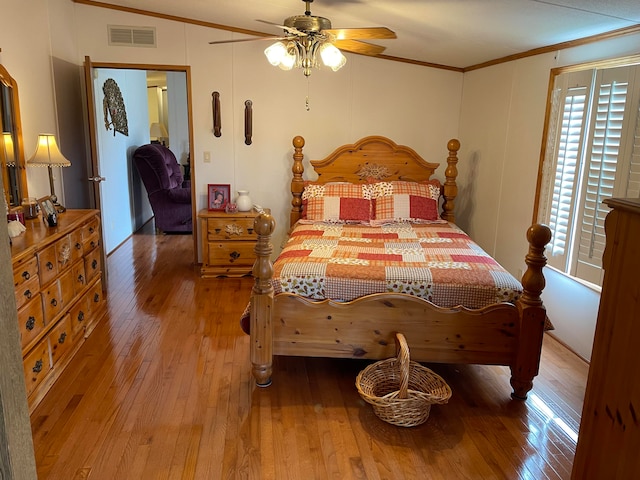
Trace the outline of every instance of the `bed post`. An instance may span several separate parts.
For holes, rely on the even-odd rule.
[[[444,202],[442,208],[443,210],[441,218],[450,222],[455,223],[455,218],[454,211],[455,201],[458,191],[456,182],[456,178],[458,174],[457,167],[458,160],[457,153],[460,148],[460,142],[456,139],[450,139],[447,145],[449,153],[447,160],[447,167],[445,171],[445,176],[446,180],[443,186],[443,192]]]
[[[304,169],[302,161],[304,156],[302,150],[305,144],[305,139],[301,136],[296,136],[293,140],[294,151],[293,158],[294,162],[292,167],[293,177],[291,182],[292,206],[290,217],[290,227],[294,225],[302,216],[302,201],[301,197],[304,189],[304,182],[303,177]]]
[[[252,365],[252,373],[258,386],[265,387],[271,384],[273,350],[272,337],[272,311],[274,290],[270,280],[273,275],[273,266],[270,258],[273,248],[270,239],[275,227],[275,220],[270,214],[261,213],[254,219],[254,229],[257,234],[257,242],[254,250],[257,256],[252,272],[255,279],[251,297],[250,316],[250,354]]]
[[[527,230],[527,239],[529,243],[529,251],[525,258],[527,269],[522,278],[523,293],[517,304],[520,316],[519,344],[517,354],[511,369],[511,384],[513,388],[512,397],[525,400],[533,385],[533,379],[538,373],[546,316],[546,310],[540,297],[545,285],[545,279],[542,271],[547,259],[544,255],[544,250],[551,237],[551,231],[546,225],[534,224]]]

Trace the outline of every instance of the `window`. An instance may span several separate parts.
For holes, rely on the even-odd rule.
[[[602,285],[602,259],[605,243],[604,221],[609,209],[602,203],[604,199],[614,197],[640,197],[640,65],[609,67],[562,73],[556,76],[550,102],[546,138],[546,143],[538,208],[538,220],[549,225],[552,231],[552,240],[547,250],[548,264],[568,274],[594,284]]]

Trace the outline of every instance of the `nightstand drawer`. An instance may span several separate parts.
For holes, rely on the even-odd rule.
[[[255,214],[250,215],[252,216],[242,217],[232,216],[217,218],[211,218],[207,219],[207,236],[209,241],[228,240],[236,240],[255,241],[256,237],[253,227]]]
[[[255,246],[253,242],[218,242],[209,244],[208,258],[205,259],[207,264],[222,267],[239,267],[243,266],[252,267],[256,257],[254,251]]]

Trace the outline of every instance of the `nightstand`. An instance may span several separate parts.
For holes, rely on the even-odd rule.
[[[202,258],[201,277],[227,276],[232,277],[238,277],[251,274],[255,258],[254,249],[257,237],[254,231],[254,220],[258,213],[254,211],[247,212],[227,213],[222,211],[202,209],[198,214],[200,221],[200,233],[202,252]]]

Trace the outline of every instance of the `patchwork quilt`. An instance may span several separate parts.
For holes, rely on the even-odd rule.
[[[318,300],[329,298],[338,301],[349,301],[366,294],[395,292],[411,294],[423,298],[443,307],[465,306],[469,308],[480,308],[494,303],[515,301],[522,293],[522,285],[455,225],[446,222],[424,223],[394,223],[378,226],[338,223],[308,223],[297,224],[285,247],[274,264],[273,285],[276,293],[287,292]]]

